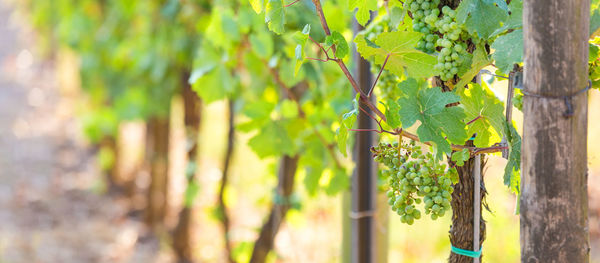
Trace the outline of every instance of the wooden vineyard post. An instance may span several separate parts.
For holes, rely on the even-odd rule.
[[[588,219],[587,173],[587,123],[588,51],[590,0],[530,0],[524,2],[523,10],[524,20],[524,92],[523,108],[524,118],[520,215],[521,262],[589,262],[590,258]]]
[[[358,132],[356,135],[356,140],[353,157],[356,164],[356,167],[352,177],[352,211],[351,215],[352,221],[352,235],[351,250],[353,263],[370,263],[375,262],[375,222],[374,215],[376,200],[376,165],[371,155],[370,148],[376,142],[372,132]],[[356,71],[357,81],[363,92],[368,93],[372,82],[372,76],[370,70],[370,64],[365,60],[355,51],[354,56]],[[362,111],[358,114],[357,123],[357,129],[374,129],[375,125],[372,119]],[[355,20],[354,23],[354,31],[355,33],[363,29]],[[361,107],[367,108],[361,101]]]

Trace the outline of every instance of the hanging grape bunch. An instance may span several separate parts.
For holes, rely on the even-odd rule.
[[[420,32],[424,34],[424,36],[417,44],[417,49],[421,50],[427,53],[433,53],[435,50],[435,43],[439,37],[434,33],[437,31],[435,23],[430,23],[426,22],[433,19],[437,20],[440,13],[438,6],[441,0],[406,0],[405,5],[411,11],[413,20],[413,30],[416,32]]]
[[[413,140],[409,143],[404,143],[399,147],[398,143],[390,144],[381,143],[377,146],[371,148],[375,161],[381,163],[389,169],[382,171],[384,176],[388,181],[389,189],[387,193],[388,199],[388,203],[394,212],[401,216],[401,222],[411,225],[415,220],[421,218],[421,212],[417,206],[422,202],[425,214],[430,214],[433,220],[443,216],[447,210],[451,209],[451,198],[453,179],[456,180],[458,177],[456,169],[452,168],[446,168],[446,164],[440,164],[431,153],[423,153],[420,147],[416,145]]]
[[[442,7],[441,16],[438,8],[440,1],[436,0],[431,1],[425,0],[407,0],[406,5],[412,13],[413,21],[413,30],[425,34],[423,38],[416,44],[418,49],[430,54],[439,51],[438,57],[438,62],[433,68],[439,72],[440,78],[444,81],[450,80],[457,74],[467,52],[467,40],[472,38],[465,29],[463,25],[456,22],[456,12],[447,6]],[[479,41],[477,38],[473,38],[474,43]]]

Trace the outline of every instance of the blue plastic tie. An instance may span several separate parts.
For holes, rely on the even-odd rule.
[[[465,256],[473,258],[478,258],[480,257],[482,252],[481,249],[483,248],[480,248],[480,250],[476,252],[475,251],[467,250],[451,246],[451,251],[456,254]]]

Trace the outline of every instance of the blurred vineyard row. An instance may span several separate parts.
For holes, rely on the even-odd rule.
[[[267,28],[264,12],[257,14],[249,1],[226,0],[216,1],[194,0],[19,0],[12,3],[37,33],[36,46],[46,59],[72,72],[63,91],[74,97],[81,129],[90,145],[96,149],[98,163],[105,175],[102,191],[128,199],[131,215],[140,217],[163,245],[161,249],[171,251],[178,262],[311,262],[337,262],[347,260],[349,247],[348,224],[349,198],[346,192],[350,186],[351,160],[335,149],[335,132],[339,124],[339,116],[351,109],[351,90],[346,87],[347,80],[334,63],[306,62],[299,68],[294,43],[308,41],[302,32],[306,25],[315,28],[320,26],[317,16],[311,15],[313,6],[302,1],[291,7],[296,11],[286,13],[285,33],[275,36]],[[378,248],[381,258],[405,262],[444,262],[449,246],[447,235],[449,216],[434,222],[426,218],[410,227],[400,224],[396,217],[390,215],[383,196],[377,216]],[[501,184],[501,168],[505,161],[492,155],[489,161],[487,189],[495,199],[488,201],[493,212],[483,214],[489,224],[485,253],[490,262],[517,262],[519,257],[518,217],[514,215],[514,199]],[[598,251],[599,231],[597,227],[600,202],[593,198],[600,184],[596,178],[600,169],[595,138],[600,125],[590,121],[590,192],[593,255]],[[351,13],[336,8],[347,1],[322,2],[331,28],[351,38],[352,32],[345,31],[351,22]],[[322,31],[313,31],[310,36],[318,43],[326,42]],[[591,100],[590,117],[598,110],[598,95]],[[493,87],[505,95],[506,82],[496,82]]]

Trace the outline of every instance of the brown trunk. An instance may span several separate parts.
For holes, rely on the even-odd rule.
[[[472,157],[461,167],[457,167],[459,178],[459,182],[453,186],[452,201],[451,200],[452,212],[452,225],[449,232],[451,244],[456,247],[467,250],[473,250],[473,242],[474,230],[473,226],[474,214],[474,178],[473,174],[474,158]],[[473,263],[473,258],[456,254],[451,252],[448,261],[451,263]],[[484,156],[481,156],[481,186],[480,196],[482,203],[486,194],[483,177],[483,172],[485,164]],[[480,237],[479,248],[484,243],[486,227],[485,222],[480,214]]]
[[[119,155],[118,153],[118,149],[115,136],[105,136],[100,143],[100,147],[108,149],[112,152],[114,161],[111,166],[111,167],[104,171],[106,175],[107,189],[108,194],[117,194],[123,190],[121,185],[119,185],[118,164]]]
[[[150,138],[147,152],[150,164],[150,185],[147,194],[147,198],[146,223],[155,230],[162,229],[167,207],[168,175],[169,130],[169,118],[153,118],[148,122],[148,127]]]
[[[234,101],[229,99],[228,108],[228,128],[227,147],[224,159],[223,166],[223,173],[221,183],[219,189],[218,209],[223,228],[225,243],[225,249],[227,260],[231,263],[235,262],[232,256],[232,246],[230,238],[230,219],[225,202],[225,192],[228,181],[230,167],[230,163],[232,158],[234,148],[235,130],[235,122]]]
[[[198,136],[201,122],[201,103],[194,91],[192,91],[191,86],[187,84],[188,74],[184,74],[183,79],[185,84],[182,90],[182,94],[184,106],[184,124],[186,131],[186,137],[188,141],[187,159],[189,163],[197,163]],[[173,232],[173,248],[177,258],[177,262],[184,263],[193,262],[193,235],[192,231],[193,219],[193,207],[189,206],[184,206],[179,215],[179,221]],[[188,181],[188,185],[192,183],[196,180],[195,171],[191,174],[187,174]]]
[[[588,58],[589,10],[590,0],[530,0],[524,2],[524,97],[523,109],[524,117],[521,196],[520,202],[521,214],[521,262],[589,262],[590,255],[588,220],[587,173],[587,92],[581,92],[588,84]]]
[[[286,156],[282,157],[280,164],[278,175],[278,181],[279,181],[276,192],[279,198],[274,199],[279,201],[273,203],[268,219],[262,227],[258,238],[255,243],[250,262],[253,263],[261,263],[265,262],[268,254],[273,247],[275,237],[284,218],[291,205],[289,199],[293,191],[293,189],[299,156],[293,156],[295,157]]]

